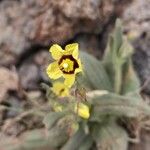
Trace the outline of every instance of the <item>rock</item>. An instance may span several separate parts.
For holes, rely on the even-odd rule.
[[[7,47],[6,49],[3,47],[0,48],[3,50],[0,50],[0,66],[11,66],[16,63],[16,59],[14,58],[16,58],[15,54],[8,51],[7,52]]]
[[[37,100],[40,96],[41,98],[41,92],[39,91],[30,91],[32,92],[28,92],[27,95],[28,99]]]
[[[129,36],[129,38],[131,38],[133,42],[133,46],[135,47],[135,54],[133,58],[135,68],[141,80],[141,85],[143,85],[146,81],[147,83],[147,84],[144,89],[144,91],[148,94],[150,94],[150,42],[149,44],[150,38],[150,10],[149,12],[150,6],[150,0],[137,0],[133,2],[134,3],[127,8],[123,15],[125,30]]]
[[[2,132],[6,134],[6,135],[17,136],[22,133],[25,129],[26,128],[25,125],[19,122],[15,121],[12,119],[7,119],[4,123],[4,125],[2,127]]]
[[[7,104],[8,104],[10,108],[12,108],[12,110],[10,109],[6,111],[5,118],[5,119],[8,118],[12,118],[17,116],[17,114],[18,116],[20,112],[18,111],[24,108],[23,107],[24,103],[21,101],[22,100],[17,97],[13,95],[9,95],[11,96],[7,97]]]
[[[138,32],[137,36],[138,35],[139,36],[146,32],[149,32],[150,28],[149,30],[149,23],[150,23],[149,19],[150,15],[150,11],[148,11],[150,8],[150,0],[136,0],[124,11],[123,15],[122,19],[123,18],[125,28],[127,32],[131,32],[132,30],[132,34],[134,30],[134,32]],[[138,12],[141,15],[137,15]]]
[[[0,109],[0,127],[2,125],[4,116],[4,109]]]
[[[100,42],[98,38],[95,34],[89,34],[91,35],[86,34],[82,34],[78,36],[77,36],[75,40],[76,41],[79,43],[79,49],[83,51],[85,51],[93,55],[98,58],[101,58],[102,57],[102,53],[103,51],[100,47]]]
[[[19,87],[19,79],[17,73],[9,70],[5,68],[1,67],[0,68],[0,102],[2,102],[2,101],[6,95],[9,90],[17,91]]]
[[[46,67],[53,61],[54,61],[50,54],[48,50],[42,50],[40,51],[33,56],[33,62],[38,66],[39,70],[40,82],[49,82],[49,79],[46,73]]]
[[[15,148],[15,144],[14,143],[18,140],[14,137],[12,137],[0,132],[0,146],[1,150],[3,150]]]
[[[86,0],[88,1],[82,0],[78,0],[78,2],[71,0],[63,0],[59,1],[53,0],[47,1],[49,0],[25,0],[27,1],[21,0],[20,1],[16,0],[12,1],[8,0],[0,1],[0,48],[3,54],[9,53],[13,54],[5,63],[11,63],[17,59],[12,58],[14,55],[17,56],[29,50],[34,45],[39,44],[44,45],[48,45],[51,43],[63,43],[73,38],[77,34],[81,32],[88,33],[100,33],[105,25],[112,19],[112,16],[116,16],[120,15],[122,9],[122,12],[128,3],[132,1],[128,0]],[[4,61],[0,61],[0,65],[4,63]]]
[[[43,95],[41,91],[30,91],[26,93],[27,98],[31,106],[33,105],[33,107],[39,107],[44,104],[45,100],[45,96]]]
[[[19,70],[19,73],[21,85],[23,89],[28,90],[36,90],[38,87],[39,77],[39,73],[38,68],[35,64],[31,63],[27,63],[23,65],[22,66]]]
[[[46,68],[48,65],[52,60],[48,51],[49,50],[41,50],[39,51],[28,58],[26,58],[24,62],[23,61],[20,67],[19,65],[19,70],[18,68],[20,78],[21,86],[26,90],[36,90],[41,88],[40,84],[42,83],[40,82],[48,82],[49,80],[46,74]]]
[[[150,0],[136,0],[124,11],[123,18],[125,30],[126,33],[127,31],[127,36],[130,38],[135,49],[135,53],[133,57],[133,59],[134,65],[138,75],[141,80],[141,86],[145,85],[144,86],[144,88],[142,87],[144,93],[150,95],[150,10]],[[131,144],[129,148],[129,150],[149,150],[150,144],[150,132],[146,130],[142,129],[141,133],[140,134],[140,142],[136,144]],[[148,101],[149,101],[148,97],[147,100]]]
[[[21,122],[23,124],[26,126],[27,130],[35,129],[36,128],[40,128],[44,126],[42,120],[43,122],[43,117],[37,116],[39,115],[33,115],[35,116],[31,115],[33,116],[29,115],[25,117],[24,117]]]

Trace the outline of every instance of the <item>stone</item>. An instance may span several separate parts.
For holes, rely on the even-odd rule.
[[[39,76],[38,67],[33,63],[25,63],[24,66],[23,64],[19,70],[19,73],[21,85],[22,88],[26,90],[36,90],[38,87],[39,89],[38,84],[39,80]]]
[[[135,53],[133,59],[133,60],[137,73],[141,80],[141,86],[142,86],[146,83],[145,87],[143,90],[145,93],[150,94],[150,41],[150,10],[149,12],[150,6],[150,0],[137,0],[135,1],[134,1],[132,5],[131,5],[124,11],[123,15],[123,19],[125,30],[129,36],[132,40],[133,45],[135,49]]]
[[[11,90],[12,91],[17,91],[19,87],[19,78],[17,73],[8,69],[4,68],[5,67],[0,67],[0,102],[2,102],[7,93],[7,92]]]
[[[37,44],[42,45],[48,45],[51,43],[60,43],[62,44],[71,39],[79,33],[95,33],[97,34],[103,31],[103,27],[107,25],[107,23],[111,20],[113,16],[119,16],[123,10],[127,7],[126,3],[127,4],[131,2],[130,0],[95,0],[78,0],[78,2],[71,0],[60,0],[62,1],[52,0],[48,1],[48,0],[14,0],[12,1],[8,0],[0,1],[0,49],[6,56],[6,52],[12,55],[5,63],[14,63],[15,59],[11,57],[19,58],[17,57],[25,53],[29,50],[32,50],[32,46]],[[3,64],[3,62],[0,61],[0,64]]]

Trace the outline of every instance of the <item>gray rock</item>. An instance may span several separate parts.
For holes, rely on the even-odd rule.
[[[39,75],[39,71],[37,66],[35,64],[31,63],[27,63],[23,65],[22,65],[20,69],[19,68],[19,73],[21,85],[25,90],[34,90],[38,88]]]
[[[131,6],[126,9],[123,16],[124,24],[126,32],[132,36],[133,45],[135,48],[135,54],[133,58],[134,64],[135,64],[135,68],[141,80],[141,85],[142,85],[146,82],[147,82],[147,84],[144,89],[145,92],[149,94],[150,94],[150,82],[148,83],[147,81],[150,80],[150,10],[150,0],[136,0]]]
[[[11,118],[15,117],[19,114],[19,110],[23,109],[23,104],[21,100],[22,99],[20,99],[15,96],[12,96],[12,95],[8,97],[6,102],[9,104],[12,109],[13,110],[7,110],[7,112],[5,116],[5,118]],[[18,108],[18,112],[17,110]]]
[[[17,56],[27,51],[27,49],[32,47],[32,45],[40,44],[43,45],[48,45],[51,43],[63,43],[73,38],[77,34],[81,32],[84,33],[98,33],[102,31],[104,26],[106,25],[108,21],[112,19],[112,16],[116,15],[116,16],[120,14],[123,9],[126,8],[127,3],[132,2],[129,0],[107,0],[109,1],[103,0],[80,0],[76,1],[72,0],[63,0],[59,1],[53,0],[18,0],[9,1],[11,0],[7,0],[3,1],[0,1],[0,47],[1,51],[5,54],[7,49],[7,52]],[[15,61],[17,59],[9,58],[5,63],[9,63],[13,62],[12,59]],[[3,64],[3,62],[0,61],[0,64]]]
[[[0,67],[0,101],[1,103],[4,99],[7,93],[7,92],[11,90],[12,91],[18,91],[19,87],[19,78],[17,73],[15,72],[17,71],[12,71],[3,67]]]
[[[20,78],[21,86],[26,90],[36,90],[41,88],[40,84],[43,82],[49,82],[49,79],[47,75],[46,74],[46,68],[51,61],[53,61],[53,59],[51,58],[49,53],[48,50],[41,50],[37,52],[36,53],[31,55],[30,57],[25,59],[21,64],[18,69]]]

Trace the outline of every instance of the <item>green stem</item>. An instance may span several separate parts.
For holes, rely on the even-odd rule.
[[[120,94],[121,90],[122,80],[122,70],[120,65],[118,65],[117,67],[116,65],[115,74],[115,80],[114,85],[115,93]]]

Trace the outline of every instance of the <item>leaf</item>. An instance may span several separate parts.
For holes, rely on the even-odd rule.
[[[81,85],[87,87],[85,88],[94,89],[102,89],[112,91],[112,87],[107,74],[105,70],[100,61],[97,60],[97,59],[90,55],[84,52],[79,53],[81,54],[80,57],[83,63],[83,67],[84,71],[83,75],[80,76],[78,80]]]
[[[128,42],[127,37],[126,37],[122,35],[122,43],[120,48],[119,49],[118,54],[118,58],[122,59],[122,61],[121,59],[122,63],[127,62],[129,57],[130,59],[132,55],[134,51],[134,50],[130,43]]]
[[[50,146],[50,147],[54,148],[58,148],[62,146],[62,144],[63,146],[65,142],[66,143],[69,138],[68,131],[68,124],[65,124],[61,126],[57,126],[51,129],[48,133],[48,142]]]
[[[118,53],[123,41],[122,31],[121,24],[120,20],[117,20],[116,23],[114,32],[109,38],[108,45],[107,43],[107,48],[106,48],[103,60],[103,63],[109,76],[111,82],[113,87],[113,90],[117,93],[119,93],[121,89],[121,84],[122,80],[121,75],[122,77],[122,69],[121,67],[122,59],[119,58],[118,55],[119,57]]]
[[[47,129],[51,129],[56,123],[58,120],[64,116],[64,113],[60,112],[51,112],[47,114],[44,118],[43,122],[45,125]]]
[[[51,88],[49,87],[52,86],[52,81],[50,81],[50,86],[44,83],[41,83],[41,87],[45,92],[46,90],[46,98],[48,99],[52,98],[52,94],[53,95]]]
[[[9,150],[42,150],[40,149],[48,150],[55,150],[55,149],[60,147],[69,139],[66,126],[56,126],[54,127],[46,133],[45,130],[41,129],[37,129],[35,130],[29,131],[25,133],[20,137],[19,138],[17,144],[16,141],[12,141],[12,143],[8,143],[14,146],[9,146],[7,145],[5,146],[9,148],[5,150]]]
[[[45,130],[41,129],[35,129],[37,130],[28,131],[24,133],[20,136],[19,135],[18,139],[13,137],[12,139],[11,137],[11,139],[7,137],[7,140],[5,142],[6,144],[1,145],[1,142],[0,144],[0,148],[4,149],[5,150],[42,150],[40,149],[49,150],[55,150],[55,148],[51,148],[52,145],[51,144],[48,139],[48,135],[47,137]],[[55,140],[57,141],[56,138]]]
[[[143,100],[136,97],[137,98],[126,96],[122,96],[115,94],[111,93],[103,95],[98,95],[98,93],[94,95],[92,94],[91,93],[92,97],[88,96],[89,100],[92,104],[93,107],[92,108],[91,116],[90,120],[94,120],[96,121],[100,119],[101,121],[102,116],[106,116],[107,115],[121,117],[121,116],[132,117],[139,117],[139,115],[149,116],[150,114],[150,108]]]
[[[48,146],[48,142],[47,138],[45,134],[42,130],[35,130],[28,132],[24,134],[22,138],[23,138],[23,140],[20,144],[20,150],[36,150]]]
[[[23,139],[18,150],[38,150],[45,149],[49,150],[50,149],[54,149],[59,147],[65,143],[67,141],[68,137],[66,128],[64,127],[54,126],[56,127],[54,127],[50,130],[49,130],[48,134],[45,134],[45,132],[38,130],[27,132],[29,133],[24,134]]]
[[[78,150],[81,144],[87,137],[87,136],[82,128],[79,128],[79,129],[68,141],[62,148],[61,150]]]
[[[107,69],[109,70],[107,71],[111,71],[112,70],[113,72],[113,68],[111,68],[116,66],[114,66],[117,60],[118,52],[121,46],[123,41],[122,32],[121,21],[118,19],[117,19],[114,32],[112,32],[114,33],[110,35],[107,45],[103,59],[104,64],[105,64]]]
[[[124,74],[123,74],[125,71],[123,65],[129,61],[130,60],[133,53],[133,49],[129,42],[128,42],[126,37],[124,36],[123,36],[121,24],[120,20],[117,20],[116,23],[114,33],[110,36],[105,53],[103,60],[103,63],[108,74],[113,87],[115,93],[120,94],[121,94],[122,91],[121,91],[124,85],[123,84]]]
[[[87,135],[87,136],[84,140],[80,145],[78,149],[79,150],[90,150],[93,143],[93,139],[92,139],[91,135]]]
[[[93,136],[96,142],[97,149],[100,150],[127,150],[128,144],[128,136],[125,130],[119,126],[113,121],[112,122],[110,121],[109,123],[102,125],[98,125],[93,131]]]
[[[115,53],[117,54],[119,49],[121,46],[123,41],[122,36],[122,24],[120,19],[117,19],[116,22],[115,28],[114,32],[112,36],[113,36],[113,43],[112,48],[113,50],[111,51],[117,51]]]
[[[129,61],[122,67],[124,68],[123,71],[123,76],[122,89],[121,93],[124,95],[126,94],[130,94],[134,92],[138,92],[140,88],[140,83],[138,78],[133,68],[133,65],[131,59],[129,59]]]

